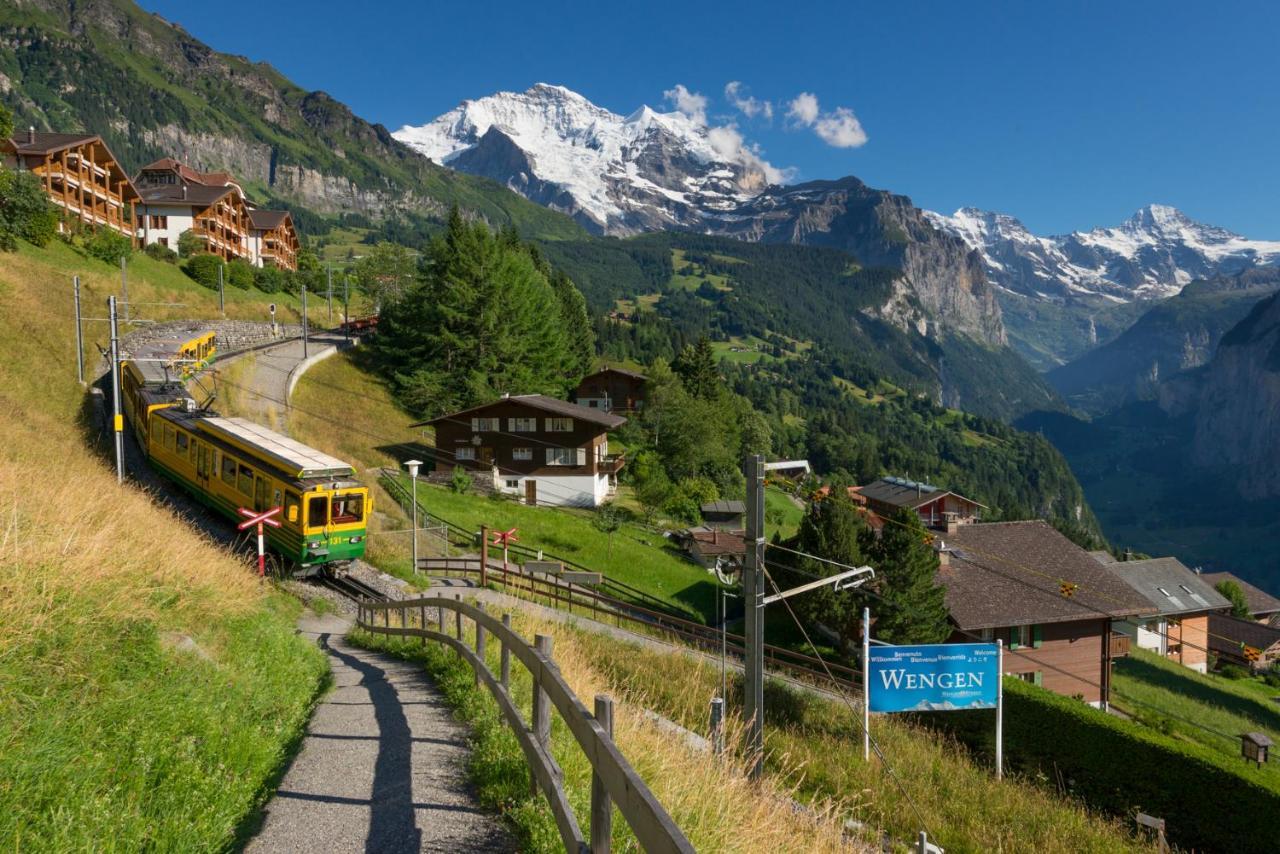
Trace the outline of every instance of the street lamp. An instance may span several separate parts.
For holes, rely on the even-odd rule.
[[[414,575],[418,574],[418,517],[417,484],[419,468],[423,464],[421,460],[414,459],[404,462],[412,481],[412,516],[413,520],[412,547],[412,558]]]

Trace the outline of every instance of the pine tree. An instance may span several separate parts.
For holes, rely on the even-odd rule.
[[[720,396],[725,387],[719,373],[709,339],[705,335],[700,337],[695,345],[686,345],[672,367],[680,377],[685,387],[692,396],[704,400],[713,400]]]
[[[1252,619],[1252,614],[1246,597],[1243,590],[1238,583],[1230,579],[1226,579],[1215,584],[1215,590],[1231,603],[1231,616],[1243,619]]]
[[[7,140],[12,137],[14,128],[13,119],[13,114],[4,104],[0,104],[0,140]]]
[[[867,527],[851,501],[843,495],[833,495],[825,499],[813,502],[803,518],[795,540],[796,550],[841,564],[859,566],[865,564],[862,541]],[[798,613],[806,622],[819,622],[840,635],[847,647],[858,637],[862,602],[855,595],[826,586],[793,599]],[[789,585],[811,581],[813,576],[825,577],[844,571],[843,567],[807,558],[795,558],[791,564],[803,573],[796,573],[787,579]]]
[[[951,634],[943,587],[937,584],[938,558],[930,544],[931,538],[915,512],[904,508],[887,521],[878,537],[869,529],[863,534],[862,543],[867,560],[875,570],[882,599],[871,603],[877,636],[892,643],[902,644],[943,642]]]

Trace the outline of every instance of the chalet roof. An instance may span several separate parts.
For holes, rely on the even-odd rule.
[[[494,406],[513,403],[560,416],[572,418],[599,425],[607,429],[614,429],[626,423],[626,418],[599,410],[539,394],[508,396],[460,411],[409,425],[415,427],[453,421],[482,412]]]
[[[938,580],[946,589],[946,603],[956,624],[962,630],[1152,615],[1156,608],[1087,553],[1043,520],[1019,522],[978,523],[961,526],[956,532],[941,538],[950,553],[949,565],[939,568]],[[1079,586],[1071,597],[1064,596],[1060,585],[1065,581]]]
[[[647,381],[647,376],[641,373],[621,368],[611,366],[607,366],[583,376],[583,381],[595,377],[610,373],[616,374],[641,381]]]
[[[738,500],[719,500],[702,504],[700,509],[703,514],[713,513],[726,514],[744,514],[746,511],[745,502]]]
[[[139,172],[150,171],[174,171],[185,182],[213,186],[224,186],[238,183],[230,173],[225,171],[207,172],[201,172],[173,158],[161,158],[143,167]]]
[[[1114,563],[1116,562],[1116,558],[1108,550],[1091,550],[1089,554],[1104,565]]]
[[[893,505],[899,507],[913,509],[949,494],[970,502],[979,507],[985,506],[962,495],[927,484],[896,477],[885,477],[861,487],[859,491],[868,499]]]
[[[249,214],[251,223],[254,228],[267,230],[276,228],[282,224],[285,220],[290,218],[290,212],[281,210],[272,210],[250,209]]]
[[[1274,614],[1280,614],[1280,600],[1268,593],[1229,572],[1202,573],[1199,577],[1211,586],[1215,586],[1220,582],[1230,580],[1238,584],[1244,593],[1250,612],[1258,617]]]
[[[739,531],[716,530],[701,528],[696,528],[688,530],[688,536],[690,547],[705,556],[730,555],[745,555],[746,549],[745,545],[744,532]]]
[[[1280,645],[1280,628],[1271,626],[1251,620],[1238,618],[1221,614],[1209,614],[1209,646],[1213,652],[1226,652],[1236,657],[1241,655],[1240,644],[1243,643],[1261,650],[1267,650]]]
[[[200,184],[190,184],[186,185],[163,185],[155,186],[141,185],[139,191],[143,202],[151,204],[187,204],[197,207],[207,207],[229,194],[239,195],[237,188],[232,186],[211,186]]]
[[[1173,556],[1141,560],[1119,561],[1103,564],[1105,569],[1115,574],[1142,595],[1156,607],[1160,615],[1176,615],[1227,609],[1231,603],[1202,579]]]
[[[15,134],[9,141],[16,152],[25,155],[45,155],[92,142],[103,142],[97,134],[38,132],[33,134],[23,131]]]

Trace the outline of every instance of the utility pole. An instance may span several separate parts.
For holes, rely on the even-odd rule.
[[[129,323],[131,308],[128,295],[127,286],[127,260],[125,256],[121,256],[120,260],[122,289],[122,296],[124,304],[125,316],[125,321]]]
[[[304,361],[308,356],[308,332],[307,309],[307,289],[304,283],[301,287],[302,328],[302,337],[304,356]]]
[[[218,270],[218,283],[219,309],[223,318],[225,318],[224,287],[224,264],[220,262]]]
[[[121,399],[119,369],[119,350],[116,296],[108,296],[108,304],[110,327],[110,350],[113,415],[112,426],[118,483],[122,485],[124,472],[123,417],[121,410]]]
[[[348,290],[349,280],[348,276],[344,274],[343,279],[343,319],[344,331],[347,343],[350,343],[350,330],[348,312]]]
[[[73,277],[74,300],[76,329],[76,352],[78,375],[78,382],[83,386],[85,381],[84,374],[84,351],[82,325],[81,296],[80,279],[78,275]]]
[[[333,294],[332,275],[332,262],[329,262],[327,272],[327,297],[328,323],[331,328],[332,322],[332,298]]]
[[[764,457],[757,454],[748,457],[744,463],[743,470],[746,481],[745,560],[742,574],[745,615],[745,639],[746,645],[744,666],[745,686],[744,716],[747,724],[747,751],[748,773],[751,779],[759,779],[763,770],[763,726],[764,704],[763,694],[764,672],[763,667],[765,587],[764,570]]]

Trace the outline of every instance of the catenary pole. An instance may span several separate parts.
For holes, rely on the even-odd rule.
[[[863,638],[862,650],[863,688],[863,743],[864,761],[870,761],[870,746],[871,742],[869,730],[870,718],[870,667],[869,663],[870,647],[870,614],[869,607],[864,607],[862,616]]]
[[[745,688],[744,714],[747,722],[748,775],[757,780],[763,772],[763,725],[764,707],[763,690],[764,600],[765,592],[764,569],[764,461],[762,455],[750,455],[744,462],[743,470],[746,481],[747,513],[745,527],[745,560],[743,569],[746,657],[744,664]]]
[[[123,418],[121,411],[121,402],[119,368],[119,346],[117,320],[117,309],[116,296],[108,296],[108,306],[110,326],[110,347],[112,399],[113,410],[112,429],[118,483],[122,484],[124,475]]]
[[[308,356],[308,329],[307,306],[307,289],[305,283],[301,288],[302,329],[302,338],[304,361]]]
[[[81,297],[80,276],[73,276],[73,284],[76,330],[76,352],[78,375],[78,381],[82,386],[85,382],[84,375],[84,352],[82,322]]]
[[[332,320],[332,299],[333,295],[332,272],[332,262],[329,262],[327,273],[327,299],[328,323],[331,328]]]
[[[348,311],[348,289],[349,281],[348,276],[344,274],[343,279],[343,323],[346,341],[349,343],[351,338],[350,331]]]

